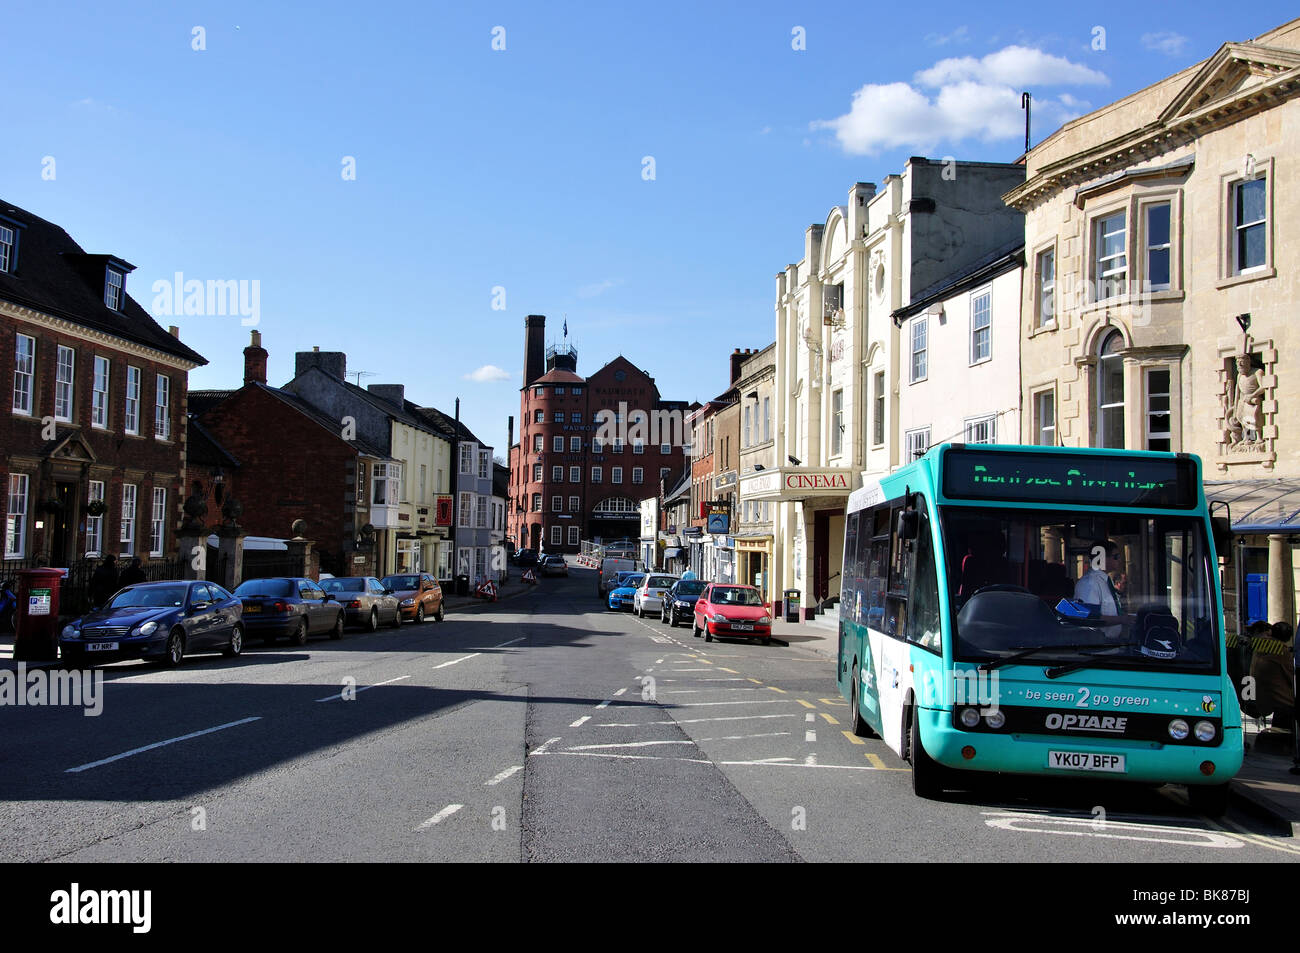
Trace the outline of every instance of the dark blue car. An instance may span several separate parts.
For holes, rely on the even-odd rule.
[[[682,579],[675,583],[663,598],[661,608],[661,621],[676,627],[681,620],[693,619],[694,607],[707,583],[699,579]]]
[[[102,609],[95,610],[63,628],[59,641],[61,658],[70,665],[139,658],[156,660],[173,667],[179,664],[187,652],[219,651],[230,657],[241,655],[243,644],[242,602],[216,583],[197,581],[173,581],[140,584],[120,590]]]
[[[249,637],[261,637],[268,645],[281,636],[288,636],[292,645],[306,645],[309,635],[328,633],[333,640],[343,637],[345,618],[344,609],[338,598],[326,592],[311,579],[296,577],[275,577],[245,581],[237,587],[234,594],[241,599],[243,607],[243,624]]]

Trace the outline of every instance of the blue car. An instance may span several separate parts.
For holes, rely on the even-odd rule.
[[[615,582],[615,586],[608,595],[608,608],[612,610],[632,609],[635,593],[646,576],[645,572],[620,572]]]
[[[241,655],[243,646],[242,601],[217,584],[200,581],[172,581],[134,585],[117,592],[102,609],[95,610],[63,628],[59,641],[61,659],[69,665],[138,658],[158,660],[170,667],[178,666],[187,652],[218,651],[229,657]]]

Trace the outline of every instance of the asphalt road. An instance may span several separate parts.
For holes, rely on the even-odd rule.
[[[608,612],[595,597],[592,573],[576,570],[512,600],[450,612],[445,621],[313,642],[304,648],[251,646],[239,660],[197,655],[172,672],[135,662],[106,666],[103,714],[86,718],[78,708],[0,707],[0,860],[49,861],[895,861],[1295,861],[1300,847],[1243,814],[1212,822],[1189,811],[1175,789],[1057,783],[991,782],[940,802],[914,798],[907,766],[878,740],[849,738],[831,662],[802,648],[693,640],[690,629]]]

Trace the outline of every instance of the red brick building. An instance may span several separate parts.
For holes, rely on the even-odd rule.
[[[576,553],[581,539],[636,539],[640,534],[639,500],[654,495],[663,474],[680,472],[683,466],[684,416],[690,410],[686,402],[662,400],[653,378],[620,355],[586,379],[577,373],[577,351],[571,347],[544,346],[545,316],[531,315],[526,318],[525,372],[520,401],[519,441],[510,448],[511,475],[508,532],[519,547]]]
[[[174,557],[186,466],[186,412],[188,372],[207,361],[180,341],[175,328],[165,332],[126,291],[133,266],[117,256],[87,253],[60,227],[0,200],[0,373],[10,406],[0,415],[0,504],[6,529],[1,559],[12,568],[26,561],[70,568],[88,555],[140,556],[143,560]]]

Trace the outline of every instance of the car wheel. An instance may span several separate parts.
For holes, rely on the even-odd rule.
[[[425,612],[422,602],[417,608],[415,619],[416,624],[422,624],[425,620]]]
[[[1226,783],[1218,785],[1187,785],[1188,802],[1194,811],[1211,818],[1221,817],[1226,810],[1228,805],[1229,787]]]
[[[438,622],[442,622],[444,618],[444,610],[442,605],[440,601],[439,606],[435,613],[435,620]]]
[[[174,630],[170,635],[166,644],[166,650],[163,662],[167,667],[173,668],[179,666],[184,656],[184,639],[180,630]]]
[[[644,619],[645,615],[644,606],[639,606],[641,607],[637,607],[636,611],[639,618]]]
[[[378,617],[378,612],[377,608],[372,608],[366,628],[370,632],[376,632],[379,626]]]
[[[917,796],[931,800],[940,798],[943,792],[943,767],[933,760],[924,749],[920,736],[919,721],[919,714],[914,706],[910,709],[911,719],[909,753],[912,769],[912,784],[914,792]]]
[[[229,645],[223,651],[224,656],[233,658],[241,655],[243,646],[243,632],[241,626],[237,625],[233,629]]]
[[[706,642],[713,642],[714,638],[713,634],[707,629],[707,622],[703,630],[704,637]]]
[[[701,634],[699,627],[692,621],[692,634],[694,638],[699,638]]]
[[[297,646],[306,646],[308,639],[308,624],[305,617],[299,620],[299,624],[295,629],[290,638],[290,644]]]
[[[678,625],[678,616],[674,613],[670,612],[669,619],[669,624],[670,628],[676,628]]]
[[[394,607],[394,615],[392,623],[392,628],[400,628],[402,621],[400,608]]]
[[[340,612],[337,617],[336,622],[330,632],[330,638],[333,640],[340,640],[343,638],[345,623],[344,613]]]

